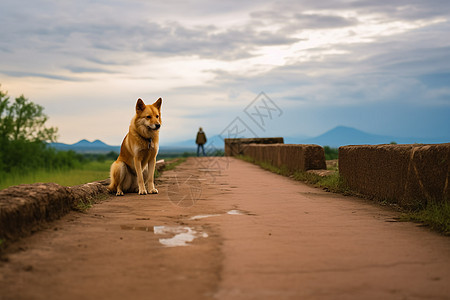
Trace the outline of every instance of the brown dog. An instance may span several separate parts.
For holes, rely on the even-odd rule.
[[[123,195],[126,192],[138,192],[139,195],[144,195],[148,193],[159,193],[154,184],[154,174],[157,154],[159,147],[159,129],[161,125],[161,108],[162,100],[160,97],[156,102],[151,105],[145,105],[142,99],[138,99],[136,106],[136,114],[131,121],[128,134],[125,137],[122,143],[119,157],[111,166],[110,173],[111,183],[108,188],[119,196]]]

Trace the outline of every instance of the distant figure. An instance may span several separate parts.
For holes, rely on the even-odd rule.
[[[197,156],[199,156],[200,152],[200,147],[202,150],[203,156],[206,156],[204,148],[204,144],[208,141],[207,140],[206,136],[202,128],[201,126],[197,134],[196,141],[197,146],[198,144],[197,151]]]

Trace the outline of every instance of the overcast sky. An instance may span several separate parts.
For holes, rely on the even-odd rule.
[[[203,126],[207,135],[220,134],[237,120],[257,136],[315,136],[341,124],[376,134],[409,137],[450,137],[450,0],[359,0],[235,1],[208,1],[204,0],[182,1],[107,0],[100,1],[30,0],[0,0],[0,87],[13,98],[22,94],[44,107],[50,124],[59,128],[59,142],[73,143],[83,138],[100,139],[112,145],[119,145],[127,131],[138,97],[150,104],[162,96],[162,143],[193,138],[199,126]]]

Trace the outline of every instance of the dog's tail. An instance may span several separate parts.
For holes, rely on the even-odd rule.
[[[117,161],[114,161],[111,166],[110,169],[110,184],[108,187],[108,189],[112,192],[116,192],[118,183],[119,183],[120,179],[120,167]]]

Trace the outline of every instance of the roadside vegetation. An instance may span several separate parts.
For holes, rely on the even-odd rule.
[[[320,176],[316,174],[305,172],[290,172],[285,168],[279,168],[265,162],[259,162],[247,156],[237,156],[242,160],[253,163],[267,170],[280,175],[287,176],[296,180],[308,183],[324,190],[345,195],[362,196],[348,188],[344,181],[339,175],[337,167],[329,167],[330,170],[335,170],[335,172],[328,176]],[[434,201],[428,201],[427,206],[413,210],[402,210],[401,215],[398,221],[409,221],[421,223],[425,226],[446,236],[450,236],[450,202],[437,203]],[[380,204],[385,205],[388,203],[380,201]]]
[[[187,160],[187,157],[181,157],[179,158],[174,158],[166,161],[166,164],[163,170],[163,171],[172,170],[176,168],[179,165]]]
[[[441,203],[436,203],[432,201],[427,204],[425,208],[414,211],[407,212],[402,215],[399,220],[402,221],[407,221],[418,222],[423,224],[438,232],[442,233],[443,235],[450,236],[450,204],[448,201]]]
[[[40,182],[51,182],[66,186],[72,186],[105,179],[109,178],[109,171],[112,163],[117,157],[117,153],[113,159],[110,159],[111,154],[106,155],[95,155],[90,154],[86,155],[81,155],[82,161],[77,166],[72,168],[46,169],[45,168],[28,172],[27,173],[15,172],[8,173],[5,177],[0,179],[0,190],[11,186],[23,184],[28,184]],[[172,170],[178,165],[184,162],[188,158],[171,158],[166,160],[166,165],[164,170]],[[158,171],[155,171],[155,178],[158,178],[162,173]],[[106,156],[108,159],[104,159]]]
[[[48,143],[56,141],[58,128],[45,126],[48,119],[44,112],[43,107],[30,101],[22,95],[12,100],[5,91],[0,90],[0,189],[13,185],[38,182],[54,182],[64,185],[74,185],[96,180],[107,178],[110,165],[113,159],[117,158],[117,154],[113,152],[106,154],[80,154],[73,151],[58,151],[48,146]]]
[[[338,159],[338,148],[332,148],[329,146],[324,146],[325,158],[327,160],[333,160]]]
[[[65,186],[71,186],[104,179],[109,178],[109,170],[112,160],[99,161],[93,160],[80,163],[73,167],[59,168],[43,168],[24,173],[16,171],[5,174],[0,180],[0,190],[10,186],[22,184],[29,184],[39,182],[53,182]]]
[[[47,116],[43,112],[43,107],[30,101],[22,95],[11,102],[7,93],[0,90],[0,182],[2,182],[16,176],[16,174],[25,175],[35,170],[41,170],[70,169],[79,165],[79,157],[73,152],[59,152],[47,146],[48,142],[55,141],[57,136],[57,128],[53,127],[46,127]]]
[[[305,172],[298,171],[291,173],[288,169],[283,167],[279,168],[265,162],[259,162],[247,156],[241,156],[237,156],[242,160],[256,164],[265,169],[277,174],[285,176],[290,177],[296,180],[305,182],[332,192],[346,194],[344,195],[349,195],[351,192],[340,177],[337,171],[331,175],[327,176],[320,176],[316,174]]]

